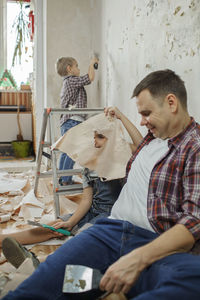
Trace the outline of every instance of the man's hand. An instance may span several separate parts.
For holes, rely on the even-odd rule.
[[[120,292],[127,293],[131,288],[134,284],[138,278],[140,274],[145,268],[146,267],[144,263],[143,264],[142,256],[140,252],[139,248],[122,257],[108,268],[101,280],[100,284],[100,288],[101,290],[105,290],[111,292],[118,293]]]
[[[136,281],[142,271],[147,267],[166,256],[176,253],[181,253],[188,252],[193,246],[195,241],[193,236],[189,230],[182,224],[177,224],[171,228],[160,235],[152,241],[132,251],[128,254],[122,257],[108,268],[101,280],[100,284],[100,288],[107,291],[117,293],[122,292],[127,293]]]

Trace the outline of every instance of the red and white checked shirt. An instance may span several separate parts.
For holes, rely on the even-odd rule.
[[[200,125],[191,118],[191,122],[183,132],[168,141],[169,150],[164,157],[157,162],[153,169],[150,177],[147,201],[147,216],[149,221],[156,232],[160,234],[167,230],[176,224],[183,224],[189,230],[196,240],[200,239]],[[154,139],[152,134],[148,133],[139,146],[131,158],[127,166],[127,176],[131,166],[140,150]]]
[[[87,95],[84,86],[90,84],[91,82],[87,73],[86,75],[82,76],[75,76],[69,75],[71,76],[65,76],[63,79],[63,84],[60,96],[61,98],[61,108],[68,108],[71,104],[72,106],[76,105],[76,108],[86,108],[87,106]],[[61,115],[60,124],[61,127],[63,123],[65,123],[71,116],[72,118],[73,114],[63,114],[64,115]],[[85,119],[86,115],[80,115]]]

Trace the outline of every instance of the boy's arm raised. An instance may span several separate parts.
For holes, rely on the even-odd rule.
[[[95,77],[95,73],[94,64],[97,63],[97,65],[99,61],[95,56],[91,61],[90,66],[89,64],[88,75],[91,82],[93,81]]]

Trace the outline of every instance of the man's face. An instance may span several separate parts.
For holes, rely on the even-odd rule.
[[[104,135],[100,134],[99,133],[95,131],[94,136],[94,144],[95,148],[102,148],[105,144],[107,140],[107,139]]]
[[[75,61],[72,66],[70,70],[71,75],[78,76],[80,76],[80,68],[79,70],[77,61]]]
[[[172,114],[169,107],[168,103],[164,98],[162,103],[157,99],[153,98],[153,97],[147,89],[144,89],[137,97],[137,105],[138,111],[141,116],[141,121],[140,125],[142,126],[146,126],[148,130],[152,133],[154,137],[158,138],[165,139],[170,137],[170,127],[172,119]]]

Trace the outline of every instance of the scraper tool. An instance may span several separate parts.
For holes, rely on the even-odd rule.
[[[64,235],[68,236],[73,235],[71,232],[62,228],[55,229],[55,228],[46,224],[42,224],[38,222],[28,220],[28,224],[35,226],[46,228],[56,232],[58,232]]]
[[[73,293],[76,297],[72,299],[102,299],[111,293],[107,292],[104,292],[100,291],[99,286],[100,281],[103,276],[103,275],[99,270],[88,267],[81,265],[72,265],[68,264],[70,265],[66,265],[64,280],[63,285],[63,292],[66,293],[73,295]],[[95,292],[96,298],[87,298],[92,295],[92,291]]]

